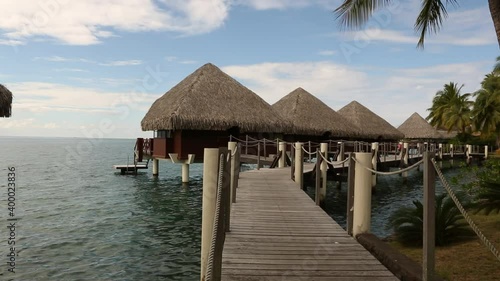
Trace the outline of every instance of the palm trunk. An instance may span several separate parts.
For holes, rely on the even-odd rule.
[[[497,38],[500,47],[500,0],[488,0],[489,4],[489,8],[496,32]]]

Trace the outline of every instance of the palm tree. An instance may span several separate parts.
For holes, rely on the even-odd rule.
[[[393,0],[345,0],[335,11],[337,18],[341,20],[341,25],[350,28],[358,28],[364,25],[376,10],[390,5]],[[415,30],[421,34],[417,46],[422,48],[424,45],[425,34],[433,32],[438,32],[442,24],[443,18],[447,18],[447,8],[445,3],[455,6],[459,5],[457,0],[422,0],[422,4],[421,9],[414,26]],[[490,12],[496,32],[498,42],[500,46],[500,1],[496,0],[488,0]]]
[[[487,134],[491,133],[496,134],[496,140],[497,146],[500,146],[500,73],[496,70],[497,66],[495,66],[495,70],[491,73],[486,75],[481,84],[482,88],[474,93],[476,99],[474,105],[473,112],[475,127],[482,132]],[[497,64],[499,63],[497,58]],[[500,70],[500,65],[498,65],[498,66]]]
[[[435,211],[435,223],[436,245],[440,246],[445,245],[455,240],[463,238],[465,236],[469,236],[472,232],[465,221],[463,221],[463,217],[451,198],[445,193],[436,196]],[[406,245],[422,245],[423,227],[423,207],[422,202],[414,199],[412,207],[402,207],[394,212],[389,218],[388,227],[393,229],[396,239],[400,242]],[[458,197],[461,202],[467,204],[469,203],[465,198],[464,194],[459,194]]]
[[[472,112],[471,111],[471,107],[473,103],[469,100],[471,94],[460,94],[463,85],[459,87],[456,83],[451,82],[444,85],[443,90],[438,91],[433,99],[432,107],[427,109],[430,113],[426,119],[429,120],[431,125],[438,127],[443,127],[450,131],[456,129],[461,131],[461,133],[465,133],[466,129],[471,123]]]

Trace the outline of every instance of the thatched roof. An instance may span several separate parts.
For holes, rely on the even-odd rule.
[[[279,116],[270,105],[256,94],[244,86],[212,64],[207,63],[188,76],[158,99],[153,104],[141,122],[142,130],[227,130],[233,127],[239,127],[242,132],[281,132],[290,127]]]
[[[399,131],[385,120],[362,105],[356,101],[352,101],[352,102],[345,106],[339,110],[337,112],[343,116],[361,130],[361,137],[372,139],[395,140],[404,138],[404,134]]]
[[[12,112],[12,104],[13,96],[11,92],[4,86],[0,83],[0,117],[10,117]]]
[[[422,117],[417,113],[415,112],[402,124],[397,129],[404,134],[406,139],[441,139],[443,136],[432,126]]]
[[[292,129],[289,133],[293,134],[319,136],[329,132],[332,137],[353,137],[359,135],[359,130],[352,124],[320,100],[302,88],[299,87],[271,106],[281,115],[281,117],[292,124]]]

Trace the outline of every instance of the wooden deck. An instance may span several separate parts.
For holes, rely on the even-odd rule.
[[[237,193],[237,202],[232,205],[231,220],[231,232],[227,233],[223,253],[222,280],[229,281],[285,280],[290,281],[304,280],[313,281],[339,280],[352,281],[399,280],[378,261],[319,207],[290,179],[290,169],[285,169],[265,169],[241,173]]]

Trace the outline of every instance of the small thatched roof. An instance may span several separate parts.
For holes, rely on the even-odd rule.
[[[432,126],[422,117],[417,113],[415,112],[402,124],[397,129],[404,134],[406,139],[440,139],[444,137]]]
[[[268,103],[250,90],[212,64],[207,63],[188,76],[158,99],[153,104],[141,122],[142,130],[227,130],[233,127],[239,127],[242,132],[281,132],[290,127],[284,122]]]
[[[11,92],[4,86],[0,83],[0,117],[10,117],[12,112],[12,104],[13,96]]]
[[[281,117],[292,124],[292,130],[288,133],[302,135],[320,136],[330,132],[330,136],[337,137],[353,137],[359,135],[359,130],[352,124],[320,100],[302,88],[299,87],[271,106],[281,115]]]
[[[345,106],[339,110],[337,112],[343,116],[361,130],[361,137],[372,139],[376,139],[393,140],[402,139],[405,135],[399,131],[385,120],[362,105],[356,101],[352,101],[352,102]]]

